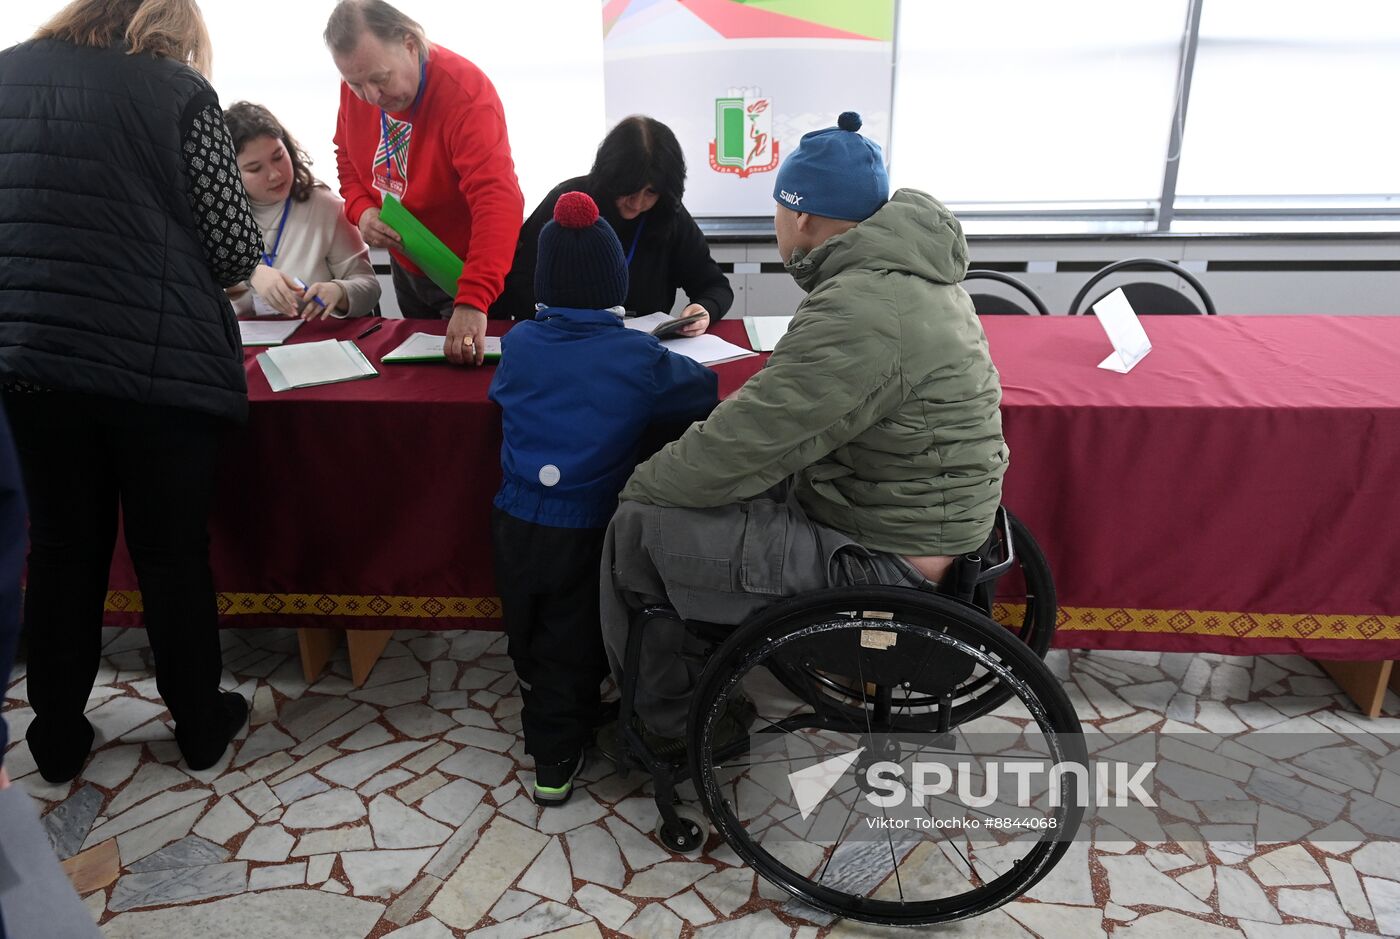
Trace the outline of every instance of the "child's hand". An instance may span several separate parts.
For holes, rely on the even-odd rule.
[[[12,784],[5,769],[0,765],[0,792],[6,789]]]

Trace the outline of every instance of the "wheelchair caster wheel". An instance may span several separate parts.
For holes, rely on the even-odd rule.
[[[669,850],[675,853],[687,855],[699,854],[705,843],[709,832],[708,819],[695,807],[678,805],[675,810],[679,818],[679,826],[675,827],[668,825],[664,817],[658,817],[654,831],[661,843]]]

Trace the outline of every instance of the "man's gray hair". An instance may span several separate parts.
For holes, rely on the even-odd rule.
[[[346,55],[354,51],[366,31],[385,43],[399,41],[410,35],[417,41],[420,63],[428,57],[428,43],[425,31],[420,24],[383,0],[339,0],[329,18],[323,38],[334,55]]]

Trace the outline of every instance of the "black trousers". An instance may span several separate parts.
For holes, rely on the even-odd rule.
[[[502,602],[508,649],[520,681],[524,706],[522,717],[526,751],[540,764],[557,763],[574,757],[589,743],[598,715],[601,682],[608,672],[599,619],[599,569],[604,530],[559,528],[525,522],[493,508],[492,537],[497,589]]]
[[[443,291],[429,277],[408,272],[395,260],[391,258],[391,277],[400,310],[404,318],[450,319],[455,305],[455,299]]]
[[[183,734],[215,733],[225,720],[218,703],[222,667],[215,596],[209,562],[208,519],[226,421],[183,409],[145,405],[100,397],[49,391],[5,394],[30,506],[30,548],[23,620],[28,652],[28,694],[36,717],[30,733],[62,733],[80,721],[100,663],[102,617],[120,509],[127,544],[142,592],[145,622],[155,663],[158,690]]]

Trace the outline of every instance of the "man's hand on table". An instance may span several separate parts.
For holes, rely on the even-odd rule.
[[[465,305],[456,305],[450,320],[444,345],[444,353],[450,363],[458,365],[480,365],[484,362],[487,317],[484,311]]]

